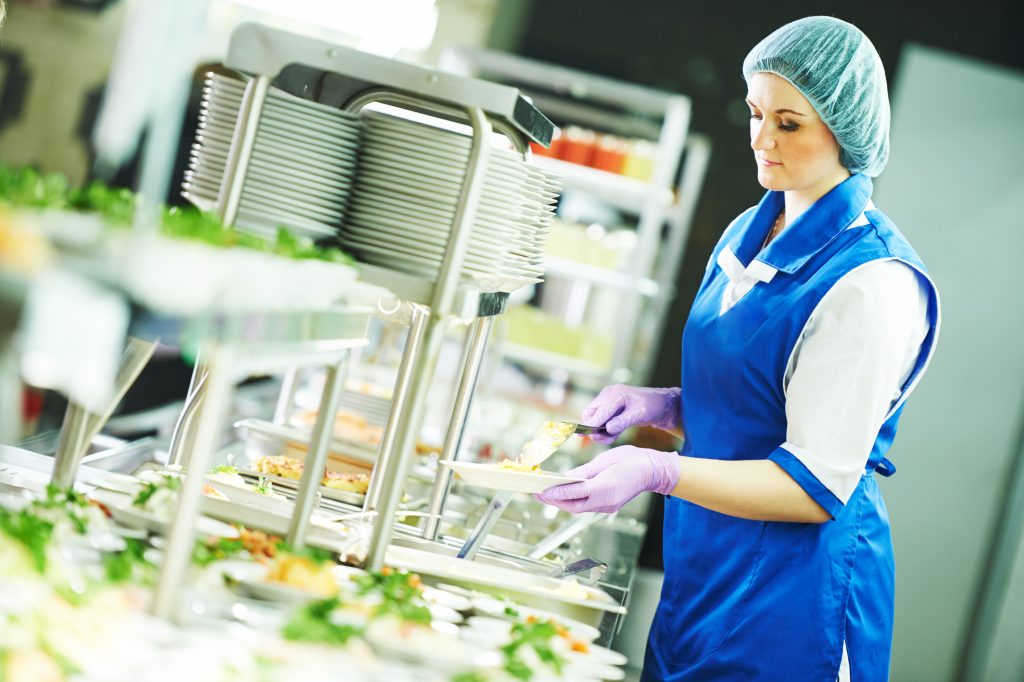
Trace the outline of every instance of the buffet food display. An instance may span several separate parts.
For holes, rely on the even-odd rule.
[[[577,679],[622,679],[623,656],[594,643],[599,629],[568,616],[491,594],[489,575],[471,577],[484,591],[446,583],[394,567],[372,573],[338,563],[336,555],[322,550],[291,550],[280,537],[235,524],[223,536],[201,535],[195,544],[188,585],[180,603],[181,626],[174,628],[146,614],[164,545],[161,532],[121,524],[113,509],[93,495],[49,488],[39,499],[0,493],[0,632],[0,672],[11,682],[75,679],[100,681],[162,679],[152,666],[174,660],[176,674],[195,675],[202,680],[289,679],[299,670],[325,677],[344,658],[347,679],[516,680]],[[139,479],[132,505],[159,514],[180,478],[153,474]],[[595,598],[598,592],[569,581],[550,593],[573,602]],[[511,571],[506,579],[522,582],[521,575]]]
[[[54,384],[71,402],[54,456],[0,445],[0,679],[9,682],[156,680],[286,680],[336,677],[357,680],[622,680],[625,658],[607,648],[623,613],[627,587],[596,584],[569,573],[579,550],[556,517],[522,494],[490,536],[462,539],[476,516],[486,517],[489,490],[532,492],[578,479],[541,470],[540,464],[573,433],[558,422],[546,422],[517,460],[492,464],[456,460],[491,318],[504,312],[510,292],[542,279],[544,246],[557,198],[559,181],[530,164],[527,142],[548,141],[552,124],[514,89],[461,79],[450,103],[430,90],[442,77],[392,61],[355,54],[333,61],[342,49],[250,24],[237,29],[228,60],[255,65],[242,76],[209,75],[182,194],[200,210],[155,207],[146,229],[130,229],[141,213],[139,197],[97,183],[75,190],[60,176],[0,166],[0,252],[0,266],[29,291],[48,268],[68,272],[124,306],[124,327],[103,350],[120,352],[129,333],[169,329],[174,343],[198,354],[193,381],[170,440],[151,448],[148,456],[93,468],[88,435],[99,431],[115,406],[79,404],[75,381]],[[349,390],[349,412],[339,411],[352,350],[366,345],[371,311],[401,319],[411,327],[392,396],[362,401]],[[278,414],[288,395],[278,395],[274,419],[227,420],[241,379],[309,368],[325,371],[318,409]],[[381,80],[392,85],[355,93],[344,106],[328,105],[270,85],[277,63],[293,52],[328,69],[342,63],[365,70],[351,79],[360,89]],[[423,409],[448,322],[470,320],[449,427],[441,445],[421,441]],[[131,383],[122,366],[109,371],[119,390]],[[375,308],[357,303],[368,284]],[[376,411],[373,423],[358,411],[361,405]],[[20,268],[7,267],[8,253],[17,253]]]

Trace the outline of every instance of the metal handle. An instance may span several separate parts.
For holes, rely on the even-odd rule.
[[[495,496],[472,532],[457,555],[458,558],[472,560],[482,546],[485,540],[509,504],[514,493],[510,491],[500,491]]]
[[[585,577],[578,581],[584,584],[593,584],[600,580],[607,572],[608,566],[605,562],[592,558],[584,558],[563,567],[560,567],[549,573],[549,577],[558,578],[560,579],[572,576],[579,576],[585,573]]]

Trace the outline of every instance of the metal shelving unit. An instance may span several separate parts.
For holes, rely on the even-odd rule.
[[[636,217],[637,247],[627,271],[614,271],[553,259],[548,268],[549,279],[561,277],[577,279],[624,292],[611,365],[604,369],[553,353],[510,345],[505,347],[506,359],[543,369],[568,371],[575,381],[595,388],[612,381],[644,382],[649,378],[652,344],[659,337],[672,298],[693,211],[711,151],[708,138],[689,132],[690,100],[685,96],[499,52],[458,47],[443,54],[441,67],[455,73],[468,74],[522,87],[532,100],[559,121],[655,141],[654,171],[649,182],[552,158],[537,157],[537,166],[561,176],[564,189],[584,192],[622,212]]]
[[[392,534],[394,514],[424,416],[428,391],[448,323],[455,318],[472,319],[466,331],[465,351],[441,459],[452,459],[458,451],[493,316],[504,311],[509,291],[486,291],[462,279],[461,273],[488,163],[491,131],[504,134],[517,150],[528,156],[528,141],[549,144],[554,126],[517,89],[463,76],[441,73],[249,23],[238,28],[233,34],[224,65],[250,75],[242,100],[216,212],[230,225],[236,214],[262,108],[271,84],[297,96],[356,113],[371,103],[383,103],[470,125],[473,132],[466,173],[439,275],[435,281],[362,264],[362,280],[387,287],[403,301],[395,315],[408,321],[410,329],[367,498],[367,510],[377,510],[366,565],[373,570],[381,567]],[[424,537],[436,539],[451,480],[450,469],[439,467],[429,504]],[[333,403],[324,403],[319,419],[334,419]],[[201,377],[197,372],[195,397],[202,398]]]

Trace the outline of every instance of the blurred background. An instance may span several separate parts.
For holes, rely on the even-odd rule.
[[[907,235],[939,284],[944,321],[937,356],[905,413],[891,457],[900,473],[881,482],[892,519],[897,553],[897,613],[892,678],[896,680],[1024,680],[1024,382],[1024,295],[1017,262],[1024,247],[1024,73],[1024,3],[1007,0],[913,3],[734,3],[488,0],[335,0],[211,0],[201,17],[169,12],[164,39],[171,46],[188,30],[187,50],[174,53],[193,76],[166,197],[168,204],[185,203],[178,193],[194,133],[203,72],[222,60],[231,29],[253,19],[387,56],[469,72],[521,86],[560,127],[561,135],[547,155],[556,171],[565,163],[610,171],[644,186],[610,183],[583,173],[566,184],[549,250],[552,268],[546,284],[521,296],[499,329],[504,357],[533,392],[552,405],[563,403],[567,391],[591,392],[617,379],[659,386],[678,384],[681,329],[712,249],[728,222],[762,196],[752,163],[740,63],[750,48],[776,27],[807,14],[830,14],[855,24],[872,39],[887,69],[893,114],[892,151],[888,168],[875,182],[875,201]],[[137,6],[159,0],[12,0],[0,45],[0,161],[64,173],[76,184],[102,173],[114,185],[136,188],[140,171],[131,107],[103,113],[103,99],[123,28]],[[651,525],[621,646],[641,648],[657,592],[659,569],[659,509],[640,512]],[[143,409],[185,396],[190,370],[173,353],[147,368],[147,376],[121,409]],[[134,79],[120,81],[120,97],[145,103],[156,96],[170,66],[158,61],[134,65]],[[659,179],[656,170],[667,149],[675,152],[673,177]],[[525,62],[489,61],[479,49],[520,56]],[[666,132],[674,114],[686,139],[673,141]],[[103,137],[114,154],[98,160],[94,141]],[[562,83],[588,83],[589,92],[560,92]],[[558,66],[582,72],[591,80],[559,76]],[[38,419],[60,418],[61,408],[46,405]],[[667,200],[646,188],[664,179]],[[551,74],[547,88],[536,75]]]

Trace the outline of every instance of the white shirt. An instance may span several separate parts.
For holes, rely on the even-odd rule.
[[[898,260],[876,260],[868,263],[847,274],[828,292],[811,315],[789,359],[783,388],[786,397],[787,439],[781,446],[792,454],[845,505],[858,484],[879,431],[914,368],[921,345],[928,332],[928,293],[912,267]],[[723,294],[721,313],[727,311],[756,286],[769,279],[776,273],[741,272],[725,269],[729,281]],[[751,267],[774,269],[754,259]],[[861,224],[862,217],[850,225]]]

